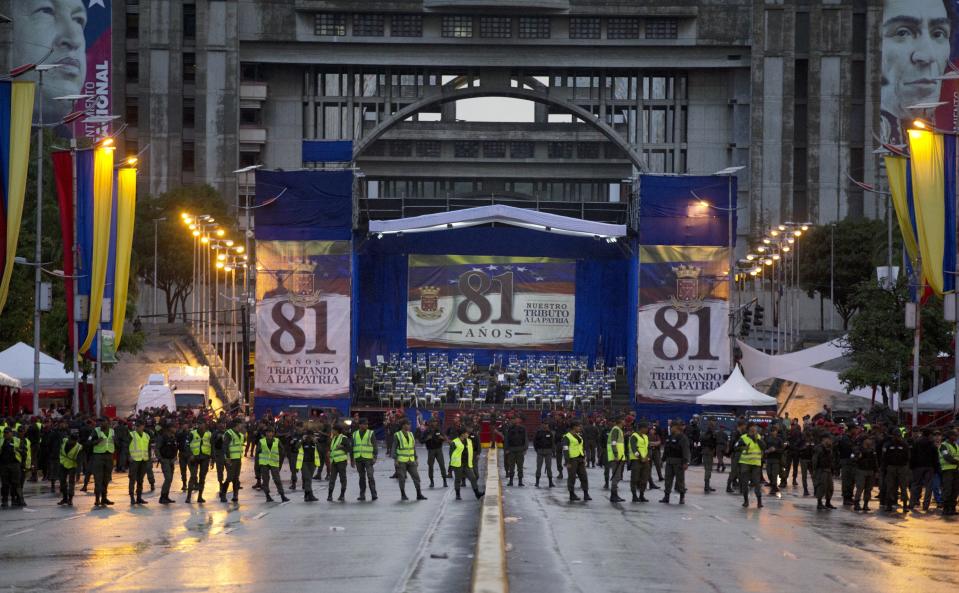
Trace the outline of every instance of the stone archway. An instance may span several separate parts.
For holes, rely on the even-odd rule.
[[[425,97],[414,103],[408,105],[396,113],[390,118],[380,123],[362,138],[354,144],[353,158],[355,162],[369,146],[383,135],[387,130],[418,112],[436,105],[449,102],[480,97],[504,97],[522,99],[558,107],[571,113],[584,122],[594,127],[624,152],[639,172],[645,172],[649,169],[642,157],[614,130],[610,126],[594,117],[590,112],[570,102],[552,97],[548,93],[548,87],[543,86],[544,92],[522,88],[481,86],[458,89],[445,85],[439,94]]]

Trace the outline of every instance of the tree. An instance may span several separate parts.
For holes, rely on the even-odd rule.
[[[834,290],[834,305],[843,322],[843,330],[848,329],[850,320],[858,307],[852,296],[862,282],[874,278],[876,265],[886,265],[887,225],[882,220],[847,219],[831,225],[811,228],[806,235],[800,238],[799,257],[800,287],[811,297],[818,295],[821,303]],[[894,261],[899,261],[900,242],[895,240],[898,234],[894,234]]]
[[[154,219],[165,218],[156,224],[157,277],[155,286],[164,293],[168,323],[175,322],[178,312],[186,322],[186,303],[193,290],[193,257],[194,241],[189,230],[182,222],[181,213],[188,212],[195,215],[208,214],[227,227],[233,222],[227,213],[227,205],[215,189],[207,185],[196,185],[177,188],[154,198],[138,199],[136,232],[134,239],[134,251],[137,255],[137,275],[149,286],[154,286]]]
[[[872,389],[874,403],[877,390],[881,391],[883,404],[889,406],[888,394],[893,388],[901,386],[901,393],[907,393],[911,390],[914,331],[905,327],[905,310],[909,297],[907,279],[902,279],[892,290],[884,289],[876,280],[868,280],[857,285],[850,295],[850,305],[859,312],[852,318],[848,333],[844,339],[844,345],[852,365],[838,376],[848,390],[866,388]],[[948,324],[943,320],[942,303],[931,298],[921,308],[920,377],[928,381],[934,380],[934,366],[940,352],[949,349],[952,337]]]

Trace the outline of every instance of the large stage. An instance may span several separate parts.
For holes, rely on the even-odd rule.
[[[726,334],[727,206],[734,194],[723,177],[640,176],[642,206],[633,225],[602,223],[525,208],[497,204],[392,220],[358,222],[352,193],[353,171],[347,169],[257,173],[257,325],[255,403],[256,412],[290,406],[337,407],[399,405],[434,409],[480,405],[583,410],[633,405],[637,395],[682,405],[721,382],[729,366]]]

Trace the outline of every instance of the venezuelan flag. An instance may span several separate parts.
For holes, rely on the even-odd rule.
[[[927,131],[913,129],[909,131],[911,185],[915,215],[916,240],[924,278],[935,294],[939,295],[954,290],[956,258],[956,213],[955,209],[957,156],[955,136],[946,136]]]
[[[112,328],[115,335],[115,346],[119,348],[125,319],[129,280],[136,201],[136,180],[137,170],[132,167],[122,167],[117,171],[116,190],[116,208],[114,278]]]
[[[3,309],[7,298],[13,268],[22,216],[28,167],[35,91],[35,83],[26,81],[0,81],[0,195],[0,261],[0,313]]]
[[[112,147],[100,147],[93,150],[92,167],[82,166],[85,159],[78,161],[78,210],[82,209],[87,212],[77,214],[89,214],[91,229],[82,228],[78,234],[81,241],[81,251],[87,250],[81,257],[89,262],[89,303],[85,337],[80,348],[80,353],[85,354],[90,350],[96,335],[101,316],[108,269],[110,262],[109,256],[112,230],[114,164],[114,152]],[[86,245],[84,239],[89,241]]]

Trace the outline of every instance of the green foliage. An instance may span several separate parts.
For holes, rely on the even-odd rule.
[[[847,390],[866,388],[881,390],[884,404],[888,405],[887,392],[901,388],[904,394],[911,390],[914,331],[905,327],[905,308],[909,298],[908,283],[902,279],[893,290],[884,289],[875,281],[870,280],[857,285],[850,295],[850,303],[858,312],[851,321],[844,345],[853,365],[839,375]],[[950,328],[943,318],[942,302],[930,298],[921,308],[922,322],[920,349],[920,377],[928,381],[934,380],[934,366],[940,352],[949,350],[952,338]]]
[[[138,199],[137,212],[137,224],[134,239],[134,251],[136,255],[136,273],[149,286],[154,286],[154,247],[157,253],[156,286],[162,293],[161,297],[166,304],[167,322],[174,322],[178,313],[186,322],[186,302],[193,290],[194,240],[189,230],[182,222],[181,213],[186,212],[196,215],[209,214],[225,227],[231,226],[234,220],[229,216],[226,203],[215,189],[207,185],[196,185],[177,188],[154,198]],[[164,308],[158,304],[159,311]]]
[[[886,265],[887,253],[887,224],[881,220],[847,219],[830,226],[813,227],[802,237],[799,251],[800,273],[800,287],[811,297],[829,298],[832,278],[835,292],[834,305],[842,320],[844,329],[848,329],[850,320],[858,308],[857,301],[852,297],[861,283],[875,278],[876,266]],[[894,234],[893,255],[894,264],[900,261],[901,240],[897,230]]]
[[[0,318],[0,351],[20,341],[33,346],[34,294],[34,268],[27,265],[15,264],[8,299]],[[51,154],[54,150],[63,149],[64,142],[48,131],[44,138],[44,152],[41,251],[45,270],[58,270],[63,268],[64,245],[62,239],[58,204],[52,171]],[[51,283],[53,298],[51,311],[41,313],[41,351],[63,361],[66,370],[72,370],[70,359],[72,348],[69,338],[65,290],[67,280],[44,273],[42,281]],[[21,227],[17,247],[17,255],[29,262],[35,261],[37,201],[37,182],[36,135],[31,140],[32,157],[29,167]],[[120,352],[135,352],[142,349],[143,337],[127,327],[120,345]],[[137,283],[131,274],[127,308],[127,320],[136,317]],[[67,275],[72,270],[64,270]]]

